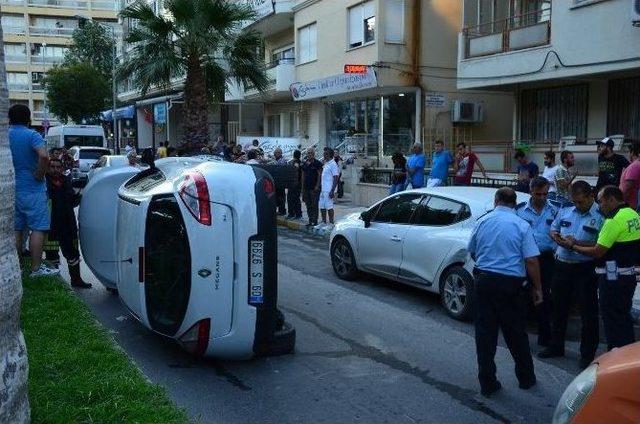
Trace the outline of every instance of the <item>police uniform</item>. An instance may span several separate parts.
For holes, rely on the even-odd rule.
[[[633,322],[630,313],[632,305],[632,300],[636,286],[636,279],[635,266],[640,265],[640,215],[626,204],[613,211],[610,218],[606,219],[597,241],[599,245],[608,248],[607,254],[598,262],[596,270],[599,285],[601,314],[603,318],[604,328],[609,350],[615,347],[621,347],[634,342]]]
[[[597,282],[595,276],[593,259],[558,245],[556,252],[556,262],[552,285],[553,314],[552,337],[551,344],[547,352],[553,355],[546,355],[542,351],[539,356],[560,356],[564,354],[564,346],[567,321],[575,295],[579,304],[582,326],[580,351],[583,364],[593,360],[599,341]],[[595,243],[604,220],[598,209],[598,205],[594,202],[590,209],[584,213],[580,212],[575,206],[565,208],[559,211],[550,229],[564,237],[571,236],[577,241]]]
[[[474,310],[477,356],[479,371],[478,375],[483,393],[499,387],[496,377],[495,355],[499,328],[501,329],[505,340],[515,362],[516,375],[522,387],[529,387],[536,382],[526,327],[526,311],[527,297],[525,259],[538,256],[540,252],[536,244],[531,226],[516,215],[515,210],[504,206],[497,206],[493,211],[480,218],[473,232],[468,246],[468,250],[476,262],[474,294]]]
[[[554,266],[555,259],[554,257],[556,245],[550,235],[551,226],[558,212],[558,208],[550,202],[547,201],[539,214],[529,201],[520,203],[516,208],[517,215],[529,223],[533,231],[533,235],[540,253],[539,259],[540,263],[541,279],[543,298],[543,302],[537,308],[538,334],[538,344],[545,346],[549,344],[551,339],[551,320],[552,310],[551,293],[550,289]]]

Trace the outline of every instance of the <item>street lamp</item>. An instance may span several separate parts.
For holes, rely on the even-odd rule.
[[[117,100],[116,77],[116,68],[117,42],[114,27],[100,22],[93,21],[104,28],[107,27],[111,32],[113,43],[112,68],[112,122],[114,146],[115,154],[120,154],[119,132],[118,131],[116,121],[116,115],[117,109],[116,104]],[[80,15],[75,15],[74,18],[78,20],[79,28],[83,28],[87,21],[91,21],[91,18]]]

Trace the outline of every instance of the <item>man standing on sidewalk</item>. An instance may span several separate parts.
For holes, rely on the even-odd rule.
[[[321,176],[321,187],[319,200],[319,204],[322,220],[322,226],[327,226],[327,216],[328,214],[329,223],[332,227],[334,223],[334,208],[335,190],[336,190],[340,173],[339,167],[334,159],[334,153],[332,149],[324,149],[324,163]]]
[[[409,182],[414,189],[423,187],[424,183],[424,168],[426,164],[425,156],[423,152],[423,148],[421,143],[417,142],[413,144],[413,154],[408,158],[407,165],[407,170],[409,178]]]
[[[562,208],[570,203],[570,188],[572,183],[576,176],[576,173],[573,167],[575,163],[574,156],[571,151],[566,150],[561,152],[560,158],[561,160],[561,164],[556,171],[555,178],[557,192],[556,200]]]
[[[295,167],[296,173],[296,183],[288,189],[288,193],[287,198],[289,214],[286,219],[302,219],[301,203],[300,198],[301,190],[302,170],[301,151],[296,149],[293,153],[293,159],[288,163]]]
[[[42,264],[42,254],[45,235],[50,227],[50,216],[46,189],[45,174],[48,167],[49,159],[45,142],[38,132],[27,128],[30,124],[30,110],[26,105],[16,104],[9,109],[9,128],[8,135],[15,173],[15,231],[16,245],[19,256],[22,251],[24,235],[30,230],[29,247],[31,258],[31,277],[58,275],[59,270],[49,268]]]
[[[286,197],[285,188],[276,186],[275,192],[276,196],[277,208],[277,214],[281,216],[286,215]],[[283,156],[282,151],[280,147],[276,147],[273,152],[274,158],[273,164],[279,166],[287,166],[288,164],[286,160]]]
[[[556,163],[556,156],[554,152],[550,150],[544,153],[544,167],[542,175],[549,183],[549,190],[548,199],[555,200],[557,196],[557,190],[555,180],[556,173],[559,167]]]
[[[562,208],[551,226],[551,237],[558,244],[552,288],[553,313],[552,324],[552,336],[550,346],[538,353],[539,358],[564,357],[565,336],[569,314],[576,294],[580,311],[582,325],[580,350],[581,354],[580,365],[583,369],[590,364],[595,356],[599,341],[598,303],[597,286],[593,259],[572,249],[574,245],[585,246],[594,246],[604,219],[600,213],[594,199],[592,188],[586,181],[578,180],[571,185],[571,197],[575,206]]]
[[[610,137],[606,137],[598,142],[598,178],[596,186],[596,193],[604,186],[609,185],[619,186],[623,169],[629,166],[629,161],[623,156],[613,152],[614,146],[614,141]]]
[[[630,148],[630,158],[631,162],[629,166],[626,167],[622,174],[619,187],[623,194],[624,200],[628,206],[640,212],[640,209],[638,199],[638,193],[640,189],[640,144],[634,143]]]
[[[449,167],[453,162],[453,158],[450,152],[444,149],[444,144],[440,139],[434,142],[435,150],[432,156],[432,166],[427,183],[427,187],[435,187],[444,186],[447,184]]]
[[[514,157],[518,163],[517,170],[517,182],[515,190],[520,192],[529,193],[529,189],[530,181],[539,174],[539,169],[537,165],[531,161],[530,161],[525,152],[521,150],[517,150]]]
[[[457,150],[454,165],[454,170],[455,174],[454,179],[454,185],[459,186],[467,186],[471,185],[471,180],[475,166],[477,165],[485,179],[488,179],[486,172],[478,156],[464,143],[462,142],[457,144],[456,148]]]
[[[550,235],[550,228],[558,212],[557,208],[547,201],[550,188],[549,182],[543,177],[536,177],[531,181],[530,188],[531,199],[516,206],[517,214],[531,226],[536,244],[540,252],[539,260],[541,272],[541,285],[543,297],[543,301],[537,308],[538,332],[538,345],[547,347],[551,339],[551,320],[552,308],[550,287],[553,275],[555,250],[556,246]]]
[[[313,148],[307,149],[306,161],[302,164],[302,198],[306,205],[309,222],[306,227],[312,227],[318,225],[318,205],[320,189],[320,182],[323,166],[321,162],[315,158],[315,151]]]
[[[501,385],[496,376],[495,356],[499,329],[501,329],[505,340],[515,362],[515,371],[521,389],[527,390],[536,384],[536,380],[526,327],[526,315],[527,295],[532,292],[526,289],[525,280],[527,274],[533,284],[534,304],[538,305],[542,300],[538,257],[539,253],[531,227],[515,214],[516,194],[512,188],[504,187],[496,191],[494,202],[495,209],[479,219],[474,229],[467,249],[476,263],[474,293],[474,318],[479,380],[483,397],[488,397],[499,390]]]

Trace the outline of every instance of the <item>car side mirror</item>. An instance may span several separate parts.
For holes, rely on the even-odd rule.
[[[141,162],[147,165],[151,168],[149,169],[153,169],[155,168],[154,157],[154,153],[152,149],[153,148],[145,148],[142,152],[141,158]]]
[[[364,222],[364,224],[365,228],[369,228],[371,224],[371,215],[369,211],[365,211],[361,213],[361,218]]]

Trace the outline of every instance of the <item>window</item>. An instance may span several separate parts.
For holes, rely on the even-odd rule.
[[[27,73],[7,72],[7,83],[10,90],[28,90],[30,85],[28,75]]]
[[[418,207],[423,196],[419,194],[406,194],[392,197],[380,205],[372,221],[383,223],[409,224],[412,216],[414,212]]]
[[[348,9],[348,35],[349,33],[348,44],[349,48],[353,48],[374,42],[375,40],[375,27],[376,23],[375,10],[375,3],[372,1],[368,1]]]
[[[556,141],[565,136],[575,136],[579,139],[586,139],[588,96],[588,87],[585,83],[580,85],[526,90],[522,91],[520,99],[520,133],[522,140],[535,141],[551,140]]]
[[[317,25],[314,23],[298,29],[298,63],[301,64],[316,60],[317,58]]]
[[[272,65],[275,66],[282,64],[293,63],[295,59],[295,50],[294,46],[290,46],[274,50],[271,57]]]
[[[11,44],[7,43],[4,44],[5,56],[5,60],[8,62],[26,62],[27,55],[26,52],[26,44]]]
[[[640,140],[640,77],[634,77],[625,79],[611,80],[609,83],[608,100],[607,129],[607,134],[624,134],[633,139]]]
[[[453,224],[462,220],[467,219],[471,215],[468,206],[462,204],[454,201],[439,197],[433,197],[424,198],[420,205],[419,210],[414,219],[413,224],[417,225],[434,226],[444,226]]]
[[[1,24],[4,32],[11,34],[25,34],[25,21],[23,15],[5,15],[3,14],[1,18]]]
[[[400,43],[404,42],[404,26],[405,4],[405,0],[386,0],[384,4],[386,8],[385,12],[385,42]]]
[[[280,137],[280,116],[278,113],[277,115],[273,115],[267,116],[267,136],[272,137]]]

